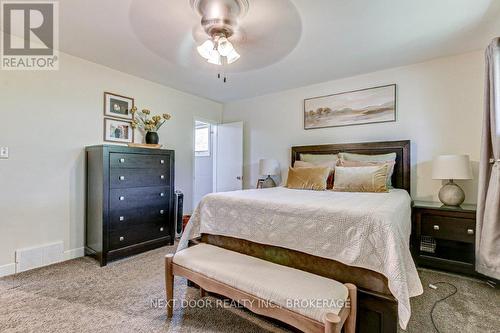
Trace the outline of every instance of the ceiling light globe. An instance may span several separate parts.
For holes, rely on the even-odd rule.
[[[208,40],[198,47],[197,48],[199,54],[204,58],[208,60],[210,58],[215,46],[212,40]]]
[[[234,48],[231,42],[225,37],[221,37],[218,41],[218,48],[217,48],[221,56],[227,57],[233,50],[234,52]]]
[[[227,58],[227,63],[230,64],[234,63],[236,61],[240,58],[240,55],[233,49],[231,53],[228,54],[226,58]]]
[[[212,50],[212,51],[209,58],[207,59],[208,63],[209,63],[217,65],[222,65],[222,62],[221,57],[218,51],[216,50]]]

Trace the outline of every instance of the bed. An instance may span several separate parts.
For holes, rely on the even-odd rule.
[[[388,142],[292,147],[292,164],[304,154],[333,154],[341,152],[352,152],[364,154],[375,154],[396,153],[396,162],[392,179],[393,189],[386,193],[348,193],[328,191],[314,191],[294,190],[281,187],[271,189],[251,190],[211,194],[204,198],[194,213],[178,247],[186,247],[193,239],[334,279],[341,282],[351,282],[359,286],[358,332],[396,332],[398,323],[404,328],[410,316],[409,298],[423,292],[409,249],[409,238],[411,229],[410,168],[410,141]]]

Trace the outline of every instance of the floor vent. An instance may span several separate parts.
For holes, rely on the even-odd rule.
[[[48,265],[60,262],[64,260],[64,246],[63,242],[58,242],[45,245],[38,247],[27,248],[21,249],[16,250],[15,254],[16,262],[16,273],[17,273]]]

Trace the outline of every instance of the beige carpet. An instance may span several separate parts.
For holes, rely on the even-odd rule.
[[[82,258],[0,279],[0,332],[208,332],[289,332],[275,322],[262,319],[243,309],[215,307],[215,298],[209,298],[213,305],[212,309],[192,307],[175,309],[173,321],[166,321],[164,309],[153,307],[154,300],[163,298],[163,258],[165,253],[174,251],[174,247],[167,247],[115,262],[101,269],[91,258]],[[431,282],[444,281],[451,282],[457,286],[458,294],[438,306],[434,313],[441,332],[500,332],[500,291],[492,289],[481,282],[461,277],[428,271],[420,271],[424,286]],[[450,291],[451,287],[444,286],[435,291],[425,287],[425,295],[412,299],[413,315],[407,332],[433,332],[429,312],[434,301]],[[194,301],[199,299],[197,290],[187,287],[184,279],[176,278],[175,296]]]

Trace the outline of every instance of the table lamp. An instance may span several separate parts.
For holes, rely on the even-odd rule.
[[[278,175],[280,170],[279,162],[277,160],[271,159],[261,159],[259,162],[259,174],[263,176],[267,176],[267,178],[266,179],[262,181],[261,186],[263,188],[267,188],[276,187],[276,183],[274,181],[271,177],[272,176]]]
[[[451,206],[459,206],[465,201],[465,194],[461,187],[454,182],[454,180],[467,180],[472,179],[472,171],[469,156],[467,155],[442,155],[435,158],[433,162],[432,174],[432,178],[442,180],[447,179],[450,181],[441,187],[438,195],[439,199],[444,205]]]

